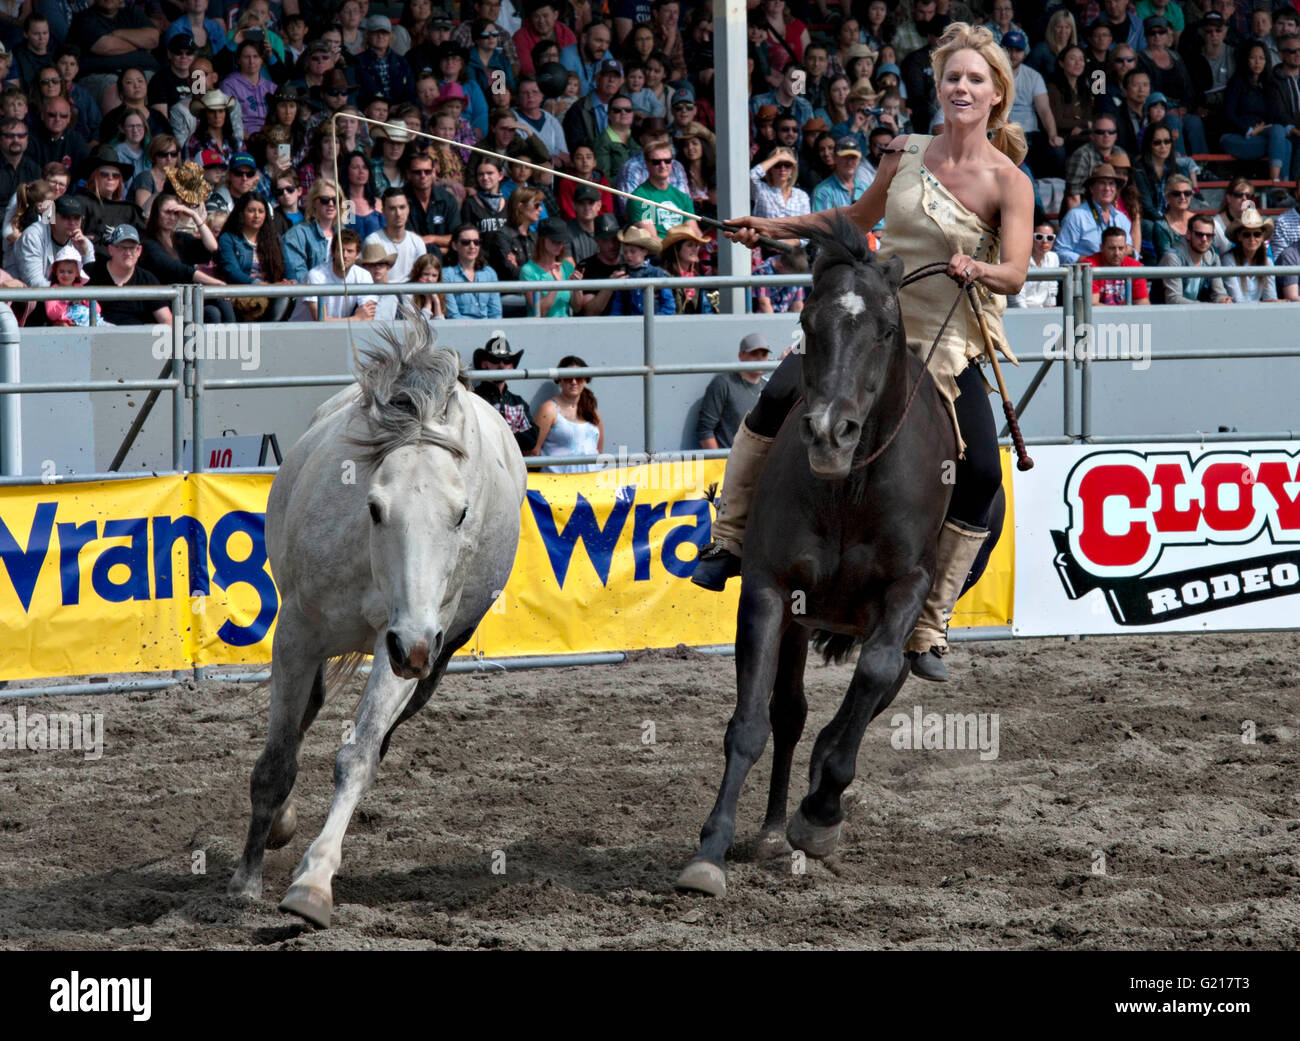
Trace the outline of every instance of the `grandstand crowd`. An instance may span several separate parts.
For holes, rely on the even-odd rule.
[[[650,204],[663,201],[689,214],[717,217],[717,166],[742,157],[716,155],[712,3],[707,0],[468,0],[452,11],[429,0],[381,4],[358,0],[0,0],[0,209],[3,213],[2,286],[456,283],[669,276],[677,280],[654,296],[658,314],[712,313],[719,301],[693,281],[715,271],[716,239],[697,220]],[[1086,0],[853,0],[748,0],[751,212],[772,218],[847,205],[869,188],[884,150],[896,134],[943,132],[929,55],[943,29],[955,19],[985,25],[1008,53],[1017,82],[1013,116],[1030,143],[1024,169],[1037,194],[1032,266],[1068,263],[1147,267],[1300,264],[1300,216],[1294,207],[1300,149],[1300,0]],[[411,293],[406,301],[429,317],[492,319],[514,313],[552,317],[641,313],[641,292],[548,290],[541,286],[516,301],[494,292]],[[1286,276],[1165,278],[1093,281],[1095,303],[1300,300],[1300,278]],[[395,318],[398,298],[359,291],[347,297],[210,299],[208,321],[244,321]],[[26,324],[87,324],[90,305],[67,301],[23,308]],[[166,307],[104,301],[96,317],[115,325],[164,320]],[[802,288],[755,289],[754,311],[798,311]],[[809,258],[799,248],[791,255],[754,253],[756,273],[806,272]],[[1012,306],[1051,306],[1055,283],[1029,283]],[[626,199],[553,176],[555,169],[632,194]]]

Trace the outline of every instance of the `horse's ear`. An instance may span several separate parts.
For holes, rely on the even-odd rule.
[[[884,268],[886,279],[892,291],[897,292],[900,287],[904,273],[904,263],[900,256],[896,255],[885,263]]]

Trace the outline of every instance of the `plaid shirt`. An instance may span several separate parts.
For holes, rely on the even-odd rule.
[[[754,296],[767,298],[772,302],[773,311],[777,313],[787,313],[795,303],[803,301],[805,297],[805,288],[798,286],[763,286],[753,288]],[[782,273],[775,270],[775,256],[754,264],[752,273],[756,275],[776,275]],[[759,255],[755,252],[754,256],[756,260]]]
[[[1294,208],[1287,211],[1278,217],[1275,224],[1275,232],[1270,244],[1274,257],[1279,257],[1284,250],[1300,240],[1300,209]]]

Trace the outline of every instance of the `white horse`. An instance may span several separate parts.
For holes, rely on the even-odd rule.
[[[434,692],[453,653],[468,641],[508,579],[516,553],[527,473],[514,438],[501,416],[463,382],[460,358],[452,351],[435,347],[432,331],[424,320],[408,320],[402,337],[386,333],[387,346],[360,356],[358,382],[319,407],[308,430],[284,461],[269,495],[266,530],[268,552],[282,601],[273,647],[269,733],[251,780],[252,814],[245,851],[228,889],[236,896],[261,897],[263,851],[287,845],[297,824],[291,794],[301,741],[325,698],[325,662],[340,655],[355,666],[363,654],[373,654],[373,667],[358,709],[353,733],[337,754],[336,791],[325,826],[304,855],[280,908],[326,928],[332,912],[332,879],[340,864],[342,840],[355,806],[373,782],[395,727],[418,711]]]

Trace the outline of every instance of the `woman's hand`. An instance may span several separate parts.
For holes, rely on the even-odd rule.
[[[946,274],[960,285],[964,287],[980,280],[986,272],[986,265],[964,254],[959,254],[954,255],[949,261]]]
[[[724,233],[730,241],[737,242],[751,249],[757,248],[760,236],[776,237],[769,229],[770,221],[767,219],[748,216],[724,222]]]

